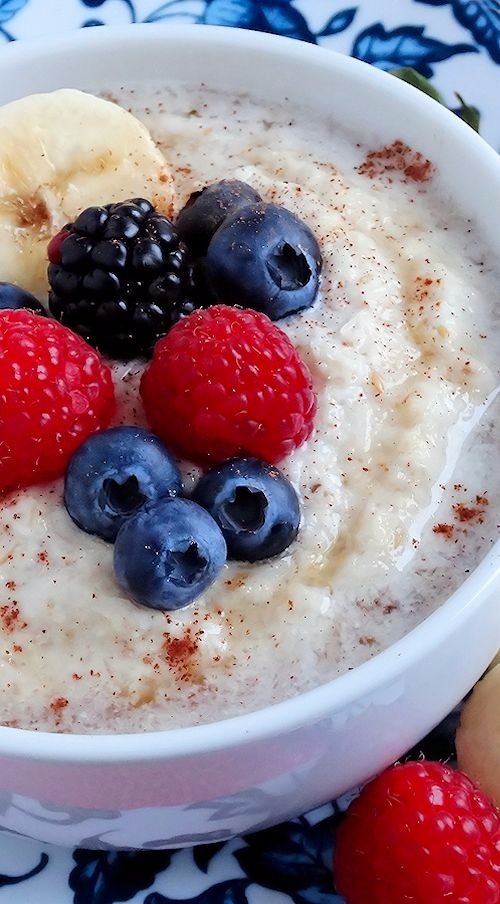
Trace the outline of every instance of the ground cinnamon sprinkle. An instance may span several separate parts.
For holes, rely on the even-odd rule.
[[[11,604],[0,606],[0,619],[3,623],[3,628],[7,633],[11,633],[15,628],[19,629],[23,629],[27,627],[27,622],[19,618],[20,614],[20,611],[16,603],[14,602]]]
[[[66,697],[55,697],[50,703],[50,707],[56,718],[56,725],[60,725],[61,721],[59,717],[64,709],[69,705],[69,700],[66,699]]]
[[[65,708],[69,705],[69,700],[63,697],[57,697],[50,702],[50,707],[55,717],[55,723],[57,727],[61,723],[60,715]]]
[[[62,697],[58,697],[52,700],[50,704],[50,708],[54,711],[59,711],[67,706],[69,703],[68,699]]]
[[[176,674],[177,679],[183,681],[196,680],[198,676],[197,661],[197,655],[199,647],[199,638],[201,631],[194,632],[191,627],[187,627],[180,637],[174,637],[168,633],[164,633],[164,641],[162,646],[166,656],[169,666]]]
[[[483,523],[483,507],[477,506],[470,507],[466,506],[462,503],[457,503],[452,506],[457,518],[461,522],[467,522],[476,521],[479,523]]]
[[[51,219],[51,215],[46,202],[44,198],[34,193],[30,198],[19,199],[16,208],[16,212],[19,226],[23,228],[34,226],[38,227],[41,231],[45,228],[46,230]]]
[[[160,671],[160,663],[156,661],[155,662],[150,654],[146,654],[142,659],[143,663],[147,665],[151,665],[153,669],[156,673]]]
[[[432,529],[434,533],[443,535],[447,537],[447,538],[451,538],[454,532],[454,526],[451,524],[443,523],[439,523],[434,525]]]
[[[434,294],[430,287],[437,285],[442,281],[439,279],[434,279],[430,277],[418,276],[415,279],[415,285],[414,296],[416,302],[421,303],[429,300]]]
[[[419,152],[414,150],[400,140],[395,140],[392,144],[368,153],[363,163],[357,168],[359,173],[373,179],[391,173],[397,173],[409,180],[416,182],[425,182],[431,178],[433,170],[432,163]]]

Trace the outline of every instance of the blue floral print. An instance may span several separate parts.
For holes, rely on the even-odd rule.
[[[0,862],[0,901],[21,904],[30,899],[39,904],[112,904],[129,901],[139,904],[240,904],[275,900],[285,904],[343,904],[333,886],[331,860],[335,829],[348,802],[348,797],[299,818],[225,843],[218,841],[183,851],[184,835],[175,840],[178,850],[164,850],[107,852],[104,848],[116,814],[108,810],[99,814],[99,824],[90,824],[86,844],[91,848],[62,853],[45,845],[32,843],[20,836],[8,840],[18,846],[19,857]],[[486,66],[482,89],[497,80],[491,105],[492,116],[498,113],[498,82],[500,59],[500,0],[412,0],[400,5],[391,0],[321,0],[190,0],[65,0],[59,5],[40,0],[0,0],[0,44],[50,32],[51,23],[58,26],[58,9],[68,17],[68,28],[102,26],[117,22],[152,23],[187,22],[238,27],[273,33],[343,51],[385,70],[411,66],[436,82],[448,66],[466,66],[476,57]],[[409,758],[427,757],[454,762],[453,738],[458,717],[458,710],[407,754]],[[37,812],[37,819],[71,828],[88,816],[46,808],[45,815]],[[222,801],[211,815],[215,838],[223,837],[224,820],[230,808],[249,806],[243,795],[240,801]],[[0,812],[15,805],[20,813],[27,813],[22,799],[4,795],[0,801]],[[479,79],[472,82],[472,98],[464,87],[463,94],[471,105],[481,97]],[[395,11],[402,6],[400,19]]]
[[[416,0],[419,2],[434,6],[450,6],[457,21],[469,30],[471,34],[478,44],[486,48],[492,58],[496,63],[500,63],[500,3],[496,0]]]

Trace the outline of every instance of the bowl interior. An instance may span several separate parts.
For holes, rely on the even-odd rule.
[[[450,196],[463,216],[475,219],[487,245],[500,233],[500,164],[494,151],[464,124],[437,103],[394,78],[353,59],[286,39],[217,27],[136,25],[132,27],[89,29],[47,45],[32,42],[5,48],[0,57],[0,104],[34,92],[70,87],[96,91],[137,83],[163,83],[177,81],[248,93],[312,115],[339,125],[371,147],[401,139],[436,163],[442,193]],[[116,736],[64,736],[32,732],[28,752],[25,731],[0,727],[0,745],[4,751],[27,756],[82,760],[169,756],[223,746],[272,734],[309,721],[342,706],[368,690],[374,689],[428,647],[438,647],[457,623],[470,617],[480,605],[483,587],[496,581],[500,572],[500,547],[498,543],[465,584],[433,615],[393,647],[351,672],[299,697],[223,723],[140,735]]]

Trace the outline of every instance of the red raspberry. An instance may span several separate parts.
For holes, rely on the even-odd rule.
[[[423,761],[394,766],[367,785],[349,808],[345,819],[338,830],[334,864],[337,890],[345,896],[347,904],[476,904],[498,904],[500,900],[500,816],[484,794],[463,774],[439,763]]]
[[[238,455],[254,456],[273,464],[289,454],[311,435],[316,404],[311,374],[286,334],[261,313],[219,305],[194,313],[179,322],[156,344],[153,359],[142,378],[141,393],[149,422],[168,447],[181,457],[204,464],[222,461]]]
[[[65,471],[69,458],[84,439],[108,423],[114,408],[114,392],[110,369],[86,342],[56,321],[22,310],[3,310],[0,315],[0,492],[61,476]]]

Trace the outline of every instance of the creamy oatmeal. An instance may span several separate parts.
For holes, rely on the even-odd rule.
[[[320,296],[314,308],[278,323],[294,341],[312,371],[319,402],[313,437],[280,466],[301,494],[302,522],[298,540],[279,558],[258,564],[228,563],[216,583],[192,607],[167,614],[142,608],[120,595],[112,570],[112,546],[77,529],[62,505],[62,481],[7,496],[0,510],[0,625],[2,629],[0,720],[7,725],[73,732],[140,731],[204,722],[248,711],[307,690],[357,665],[397,640],[435,609],[476,565],[498,534],[500,476],[490,464],[498,453],[499,421],[495,398],[499,383],[500,339],[496,275],[488,261],[491,255],[474,231],[439,195],[439,177],[431,163],[398,142],[385,149],[366,148],[340,130],[299,116],[291,123],[279,110],[212,93],[163,88],[161,92],[119,90],[112,96],[147,124],[172,167],[179,208],[192,191],[220,178],[235,177],[249,182],[266,198],[291,208],[307,222],[319,239],[325,261]],[[145,424],[138,393],[141,364],[113,365],[119,403],[117,422]],[[187,486],[197,476],[185,466]]]

